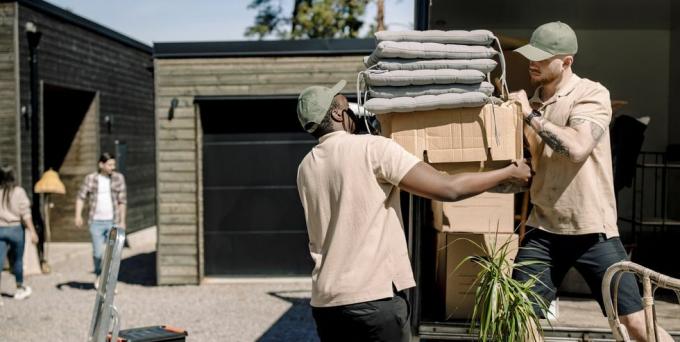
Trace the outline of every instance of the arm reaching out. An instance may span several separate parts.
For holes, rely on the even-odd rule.
[[[456,201],[471,197],[491,189],[502,183],[510,182],[522,185],[526,185],[531,176],[531,171],[528,165],[522,160],[511,164],[502,169],[492,171],[476,173],[462,173],[454,175],[448,175],[438,171],[428,164],[421,162],[412,168],[401,181],[399,185],[401,189],[420,196],[432,199],[444,201]]]

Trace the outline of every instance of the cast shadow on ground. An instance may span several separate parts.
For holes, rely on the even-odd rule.
[[[118,281],[128,284],[147,286],[156,286],[156,251],[151,252],[136,254],[122,260],[120,267]]]
[[[302,342],[318,342],[316,328],[311,311],[309,294],[309,290],[300,290],[296,291],[290,291],[268,292],[269,295],[285,301],[292,305],[275,323],[255,341],[259,342],[299,341]]]
[[[60,283],[55,286],[58,290],[62,290],[65,287],[82,290],[94,290],[94,284],[95,283],[91,282],[70,281],[68,282]]]
[[[135,285],[150,286],[156,286],[156,251],[138,254],[122,259],[119,270],[118,282]],[[70,281],[62,283],[56,285],[56,288],[60,290],[64,287],[68,287],[83,290],[94,290],[94,286],[92,282],[86,282]]]

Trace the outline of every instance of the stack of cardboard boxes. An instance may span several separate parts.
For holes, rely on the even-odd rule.
[[[506,102],[500,105],[490,104],[476,108],[445,109],[407,113],[378,114],[384,135],[393,139],[407,150],[439,170],[451,174],[463,172],[481,172],[506,166],[512,160],[522,158],[523,126],[521,111],[515,103]],[[472,286],[480,269],[471,262],[462,262],[467,256],[482,255],[510,240],[510,250],[517,250],[518,239],[514,232],[514,194],[484,193],[461,201],[446,203],[432,201],[433,224],[437,232],[436,280],[446,304],[445,314],[447,319],[470,319],[473,310],[475,290]],[[515,252],[511,251],[508,256],[514,258]],[[473,242],[484,248],[480,250]]]

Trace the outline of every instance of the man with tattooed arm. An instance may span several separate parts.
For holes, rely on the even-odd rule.
[[[582,274],[604,313],[601,285],[605,270],[613,264],[626,259],[626,254],[619,237],[614,189],[609,131],[608,127],[612,116],[609,91],[601,84],[576,75],[572,70],[577,50],[577,35],[568,25],[560,22],[551,22],[538,27],[531,36],[530,43],[516,50],[530,61],[529,70],[531,82],[538,87],[530,99],[524,91],[511,94],[511,98],[520,102],[525,119],[525,134],[532,157],[532,167],[535,172],[530,191],[533,208],[527,223],[528,228],[516,261],[538,260],[543,262],[515,270],[513,277],[525,281],[531,274],[542,280],[536,283],[534,290],[548,302],[554,300],[556,291],[568,270],[573,266]],[[633,275],[627,273],[621,281],[618,297],[618,312],[631,337],[638,341],[646,341],[645,322],[638,285]],[[660,341],[673,341],[667,332],[659,328]]]

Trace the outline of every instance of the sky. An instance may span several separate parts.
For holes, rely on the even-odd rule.
[[[46,0],[51,3],[139,41],[150,45],[154,42],[207,41],[226,41],[256,39],[243,36],[247,26],[252,25],[257,11],[246,9],[252,0],[83,0]],[[388,28],[394,30],[412,29],[414,4],[412,0],[385,0],[385,22]],[[279,2],[286,12],[292,12],[294,0],[272,0]],[[369,4],[364,18],[369,21],[376,16],[375,4]]]

